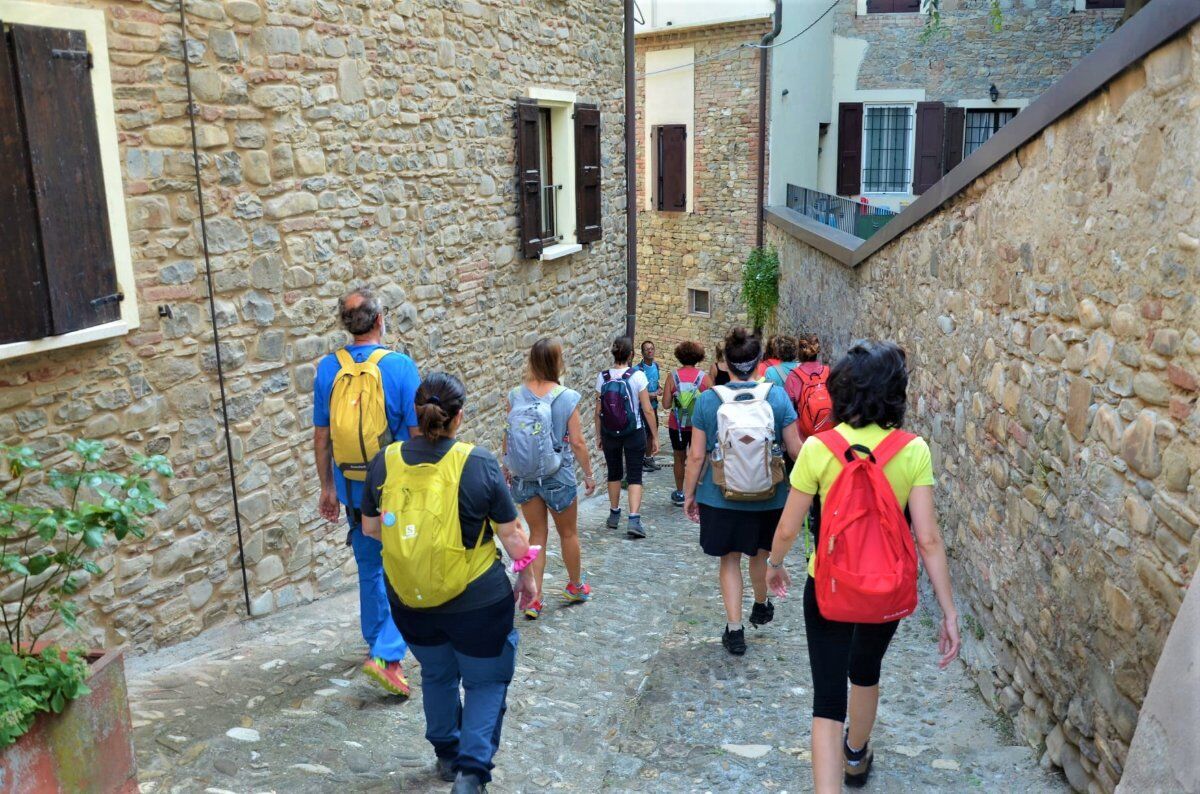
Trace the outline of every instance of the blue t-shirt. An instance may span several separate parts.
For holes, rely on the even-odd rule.
[[[644,374],[648,383],[648,390],[651,394],[651,400],[653,404],[657,404],[660,391],[660,371],[658,363],[647,363],[644,360],[638,364],[634,368]]]
[[[418,371],[412,359],[401,353],[394,352],[381,358],[379,365],[383,380],[387,419],[394,441],[409,440],[408,428],[417,424],[414,400],[420,381]],[[314,399],[313,422],[315,427],[328,427],[330,422],[330,403],[333,384],[340,367],[335,354],[331,353],[319,361],[314,383]],[[339,500],[349,508],[358,508],[362,497],[363,482],[347,481],[338,467],[334,465],[334,479]],[[381,344],[351,344],[345,348],[356,362],[364,362]]]
[[[708,506],[741,511],[761,511],[783,508],[788,492],[787,481],[780,483],[771,499],[756,502],[732,501],[725,499],[712,480],[712,466],[706,463],[696,493],[697,501]],[[693,427],[704,432],[706,439],[706,454],[711,454],[717,443],[717,412],[722,402],[714,388],[701,393],[697,399],[693,416]],[[797,421],[797,413],[783,388],[772,385],[767,398],[774,414],[776,441],[783,447],[783,430]],[[733,389],[750,389],[760,384],[753,382],[730,382],[727,387]]]
[[[765,381],[781,387],[785,386],[787,377],[793,370],[799,366],[799,362],[782,362],[767,368],[765,375]]]

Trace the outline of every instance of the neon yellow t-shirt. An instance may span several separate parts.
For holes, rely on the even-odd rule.
[[[931,486],[935,484],[929,447],[923,438],[917,437],[908,444],[885,465],[884,473],[892,487],[901,508],[905,508],[912,488],[920,486]],[[826,496],[843,468],[828,447],[814,437],[809,437],[805,442],[793,468],[790,480],[790,485],[803,493]],[[873,424],[857,429],[844,423],[835,428],[852,445],[860,445],[873,449],[892,431]],[[809,576],[814,575],[815,554],[809,561]]]

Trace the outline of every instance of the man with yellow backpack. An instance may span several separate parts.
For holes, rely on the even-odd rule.
[[[348,540],[358,567],[361,631],[370,650],[362,671],[387,692],[406,698],[410,691],[401,663],[408,649],[392,619],[385,585],[381,542],[362,533],[361,500],[369,462],[390,442],[407,440],[417,423],[413,399],[420,381],[416,366],[408,356],[383,347],[384,313],[380,299],[366,288],[354,290],[339,300],[339,319],[354,341],[320,360],[315,377],[313,418],[315,459],[321,486],[319,509],[325,519],[336,523],[344,505],[349,526]]]

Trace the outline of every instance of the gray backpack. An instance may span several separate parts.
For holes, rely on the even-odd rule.
[[[543,398],[539,398],[526,387],[515,388],[510,394],[510,409],[507,419],[507,448],[505,464],[509,472],[516,478],[526,480],[539,480],[555,475],[563,464],[562,439],[558,438],[553,425],[552,405],[557,397],[567,390],[562,386],[556,386]]]

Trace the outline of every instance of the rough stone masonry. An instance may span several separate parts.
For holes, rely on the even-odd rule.
[[[336,298],[354,282],[369,282],[381,292],[389,309],[388,341],[409,351],[423,371],[445,367],[469,384],[468,439],[497,445],[502,395],[520,379],[522,353],[540,335],[564,337],[571,385],[581,389],[602,360],[624,313],[624,198],[621,4],[568,0],[470,2],[415,0],[188,0],[186,49],[197,110],[199,157],[251,595],[256,614],[309,599],[353,581],[353,558],[343,546],[345,531],[318,518],[310,435],[314,362],[345,339],[334,320]],[[142,326],[125,339],[0,363],[0,441],[29,443],[54,463],[74,436],[105,440],[114,462],[134,451],[164,453],[176,466],[167,509],[146,541],[129,543],[99,560],[104,571],[80,595],[90,642],[143,649],[175,642],[244,612],[196,200],[178,5],[162,0],[132,3],[88,0],[106,16],[116,116]],[[570,90],[602,107],[603,239],[576,255],[543,264],[516,255],[515,100],[532,86]],[[159,318],[158,305],[170,305],[173,317]]]
[[[794,321],[817,329],[835,354],[857,335],[896,339],[907,351],[913,375],[911,425],[932,440],[941,513],[964,620],[965,656],[986,699],[1014,720],[1017,732],[1080,791],[1112,791],[1121,775],[1142,699],[1186,587],[1200,566],[1200,413],[1200,344],[1196,300],[1200,247],[1198,115],[1200,104],[1200,26],[1195,26],[1130,68],[942,207],[852,270],[774,227],[767,230],[785,266],[785,304]]]

